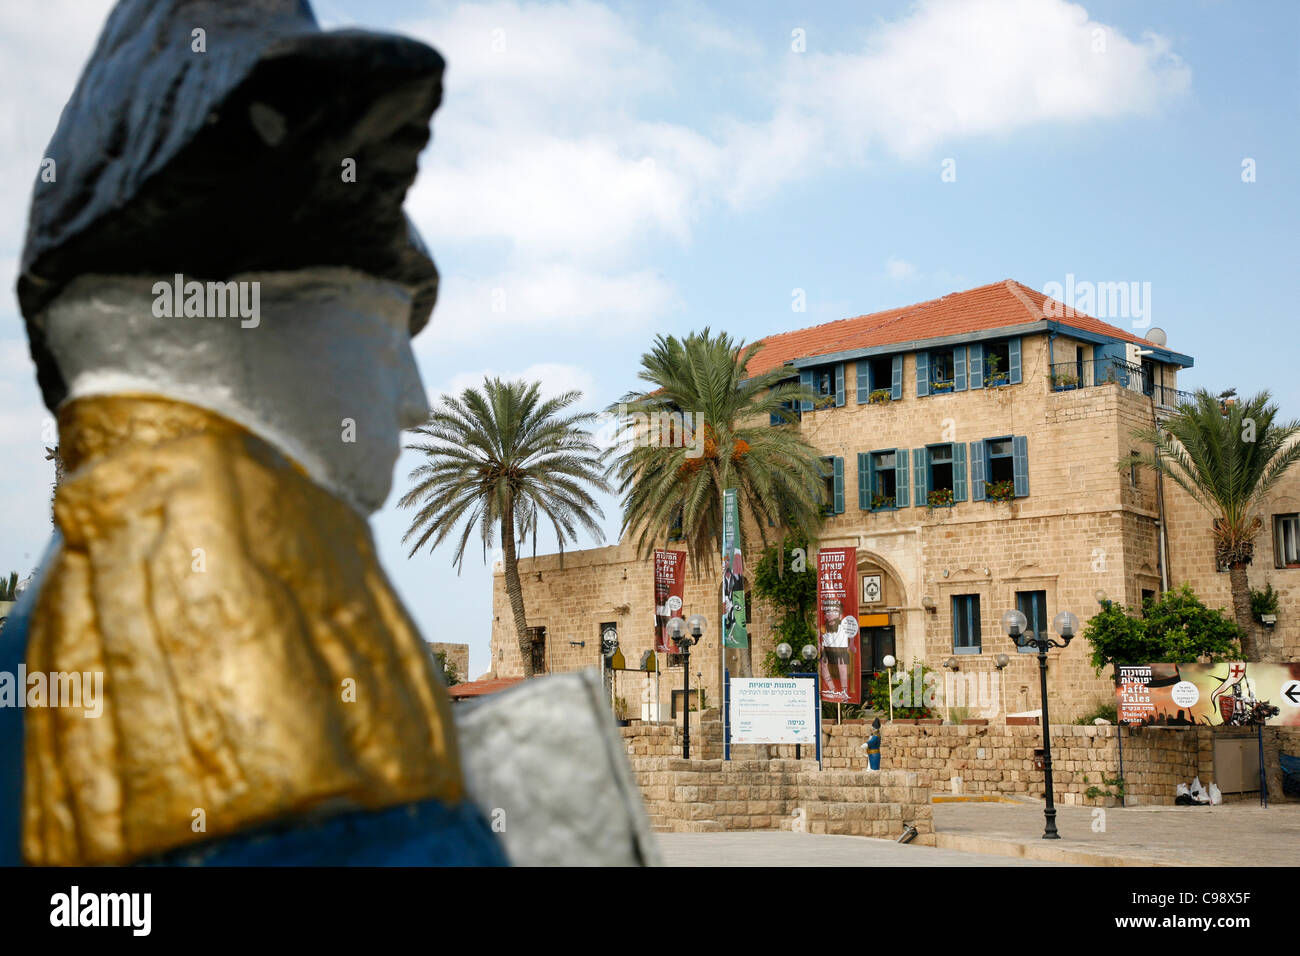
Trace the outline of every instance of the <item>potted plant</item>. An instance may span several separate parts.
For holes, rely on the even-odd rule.
[[[986,500],[997,502],[1011,501],[1015,496],[1014,481],[1010,479],[993,482],[985,482],[985,494]]]
[[[1009,384],[1009,371],[1000,368],[1001,358],[998,354],[988,354],[985,358],[984,380],[986,385],[991,387]]]
[[[1058,391],[1075,389],[1078,385],[1078,377],[1074,372],[1061,372],[1053,373],[1051,377],[1054,390]]]
[[[929,492],[927,498],[928,508],[952,507],[954,503],[953,493],[952,489],[937,489]]]
[[[874,493],[872,499],[872,510],[894,509],[896,501],[895,496],[889,496],[878,493]]]
[[[614,698],[615,715],[619,726],[629,726],[628,709],[628,703],[625,697],[618,696]]]
[[[931,383],[930,390],[932,394],[951,392],[954,387],[954,380],[938,380]]]
[[[820,410],[834,406],[836,400],[834,395],[825,395],[817,399],[815,403],[815,409]]]
[[[892,400],[892,390],[888,388],[872,390],[869,396],[869,403],[879,405],[889,404]]]

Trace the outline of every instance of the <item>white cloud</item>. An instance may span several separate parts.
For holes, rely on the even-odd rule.
[[[765,62],[760,47],[709,14],[693,25],[690,5],[673,8],[665,35],[695,49],[713,46],[748,60],[756,76],[770,76],[751,90],[768,114],[761,121],[718,115],[706,129],[646,119],[672,88],[672,59],[643,40],[637,24],[589,0],[544,5],[510,2],[464,5],[410,27],[440,49],[449,61],[444,104],[435,121],[436,137],[425,175],[411,195],[412,212],[436,246],[446,241],[503,239],[512,255],[533,259],[562,256],[602,264],[629,257],[647,237],[686,242],[697,219],[720,197],[735,205],[758,201],[785,183],[815,176],[827,166],[896,157],[918,159],[934,148],[974,137],[997,136],[1041,124],[1069,124],[1151,113],[1190,88],[1190,73],[1163,38],[1150,34],[1132,40],[1066,0],[924,0],[898,20],[882,23],[838,51],[818,49],[815,36],[807,53],[780,52],[778,62]]]
[[[901,259],[897,257],[891,256],[886,260],[886,270],[889,277],[893,279],[904,279],[914,277],[917,273],[917,267],[913,264]]]
[[[481,340],[487,335],[498,335],[514,330],[540,329],[566,331],[589,328],[615,335],[629,334],[679,306],[673,285],[659,273],[649,270],[613,274],[567,265],[539,265],[484,278],[444,276],[430,327],[415,340],[418,355],[444,346]]]
[[[875,138],[900,155],[914,156],[950,139],[1008,132],[1039,123],[1075,122],[1146,113],[1189,87],[1190,71],[1171,52],[1167,40],[1149,34],[1136,43],[1113,28],[1089,19],[1084,7],[1061,0],[926,0],[910,18],[883,27],[859,56],[813,58],[813,67],[791,93],[795,101],[830,117],[851,146],[865,145]],[[836,90],[839,95],[828,99],[825,90]]]
[[[493,377],[508,380],[537,381],[540,385],[540,393],[543,398],[549,398],[574,390],[582,392],[584,397],[574,409],[589,408],[593,403],[596,387],[595,380],[591,373],[579,366],[559,363],[535,363],[519,371],[505,371],[490,368],[476,371],[459,373],[451,377],[437,389],[430,392],[431,402],[441,394],[449,393],[459,395],[465,388],[472,387],[481,388],[485,378]]]

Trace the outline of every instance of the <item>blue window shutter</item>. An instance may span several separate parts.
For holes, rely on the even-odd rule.
[[[1013,436],[1013,459],[1014,491],[1015,497],[1023,497],[1029,495],[1029,487],[1027,453],[1027,436]]]
[[[1020,384],[1022,380],[1021,361],[1021,339],[1017,337],[1008,341],[1009,384]]]
[[[915,357],[916,365],[917,392],[918,396],[928,396],[929,392],[929,368],[928,353],[922,352],[917,352]]]
[[[952,445],[953,453],[953,493],[954,501],[965,501],[967,496],[967,451],[965,443],[957,442]]]
[[[969,363],[968,388],[973,389],[979,389],[983,387],[983,343],[975,343],[969,346]]]
[[[844,511],[844,462],[842,457],[836,456],[834,460],[834,514],[842,514]]]
[[[985,455],[985,441],[970,442],[970,463],[971,501],[985,501],[986,464]]]
[[[865,453],[857,453],[859,505],[860,510],[870,510],[871,501],[870,490],[869,464],[870,456]]]
[[[966,375],[966,349],[963,347],[957,347],[953,349],[954,367],[954,391],[959,391],[966,390],[967,386]]]
[[[908,449],[895,449],[896,475],[896,507],[900,508],[909,506],[909,486]]]
[[[867,504],[869,508],[871,505],[871,500],[874,495],[874,490],[877,484],[876,480],[874,460],[872,454],[867,454],[867,471],[868,475],[867,482],[868,491]]]
[[[836,393],[835,402],[836,407],[844,406],[846,402],[845,392],[844,373],[845,370],[844,363],[838,363],[834,368],[835,389]]]
[[[858,405],[868,404],[871,389],[870,382],[870,366],[868,361],[860,358],[856,363],[856,399]]]
[[[892,357],[891,400],[899,400],[902,398],[903,376],[903,356],[900,354]]]
[[[927,505],[928,491],[928,470],[926,466],[926,448],[913,449],[913,472],[915,499],[914,505],[920,507]]]
[[[799,374],[800,376],[800,384],[803,388],[811,390],[813,386],[813,373],[812,369],[802,369]],[[806,412],[812,411],[813,403],[809,400],[804,399],[801,403],[801,410]]]

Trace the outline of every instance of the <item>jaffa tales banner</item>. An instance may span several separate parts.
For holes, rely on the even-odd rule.
[[[1117,719],[1124,724],[1158,727],[1202,726],[1245,726],[1260,723],[1276,726],[1300,726],[1300,663],[1225,662],[1214,664],[1187,664],[1157,663],[1145,665],[1121,665],[1116,668]]]
[[[668,635],[667,624],[671,617],[683,618],[686,553],[681,551],[656,549],[654,556],[655,651],[663,653],[676,653],[678,649]]]
[[[859,703],[861,698],[860,643],[858,620],[858,597],[855,548],[821,549],[818,555],[818,630],[820,637],[820,671],[823,701],[842,703]]]
[[[740,526],[737,493],[736,489],[726,489],[723,495],[722,560],[723,646],[729,648],[748,648],[747,611],[743,582],[744,563],[740,545]]]

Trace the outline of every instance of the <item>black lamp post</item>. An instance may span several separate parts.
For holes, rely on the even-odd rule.
[[[684,709],[683,718],[683,759],[689,759],[690,753],[689,719],[690,697],[689,675],[690,671],[690,648],[700,640],[706,628],[706,619],[701,615],[697,614],[685,621],[677,617],[669,618],[667,625],[669,637],[676,643],[683,658],[684,693],[683,700]]]
[[[1026,634],[1027,618],[1019,609],[1013,609],[1004,613],[1002,620],[1003,627],[1018,647],[1033,647],[1037,649],[1040,672],[1041,714],[1044,741],[1045,805],[1045,826],[1044,839],[1060,839],[1055,822],[1056,811],[1054,806],[1047,682],[1047,652],[1050,647],[1066,648],[1077,632],[1079,619],[1070,611],[1062,611],[1053,619],[1053,629],[1061,636],[1061,641],[1054,640],[1045,634],[1031,631]]]

